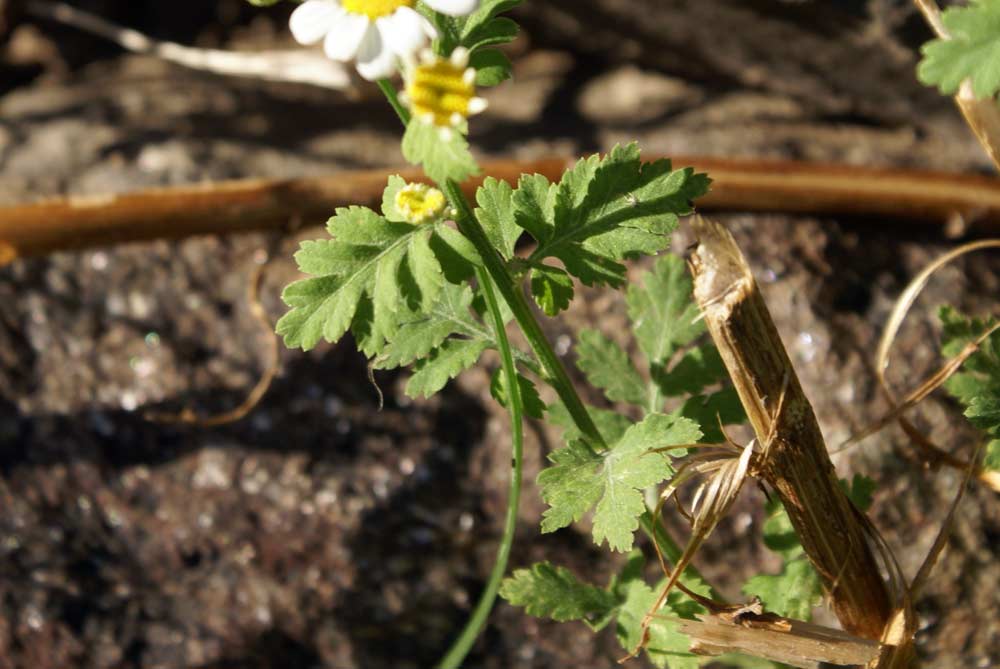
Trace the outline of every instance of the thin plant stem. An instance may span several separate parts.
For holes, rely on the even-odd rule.
[[[565,405],[576,426],[586,438],[590,445],[605,449],[607,445],[575,389],[564,367],[546,337],[522,293],[514,283],[504,264],[476,219],[467,200],[456,182],[449,179],[442,185],[446,194],[457,212],[456,222],[461,232],[474,246],[482,259],[485,269],[515,317],[525,337],[538,358],[547,379]]]
[[[491,611],[507,566],[516,530],[522,478],[523,432],[523,403],[512,352],[492,281],[485,271],[478,269],[477,277],[489,311],[492,316],[506,385],[508,407],[510,412],[512,436],[512,467],[504,529],[488,582],[463,630],[439,664],[437,669],[458,669],[484,626]]]
[[[517,377],[513,353],[506,332],[504,319],[499,306],[491,277],[484,269],[478,267],[476,275],[492,319],[501,360],[502,369],[506,382],[508,406],[511,419],[512,443],[512,469],[504,527],[492,569],[487,584],[465,626],[438,665],[438,669],[459,669],[486,622],[495,602],[499,587],[506,570],[516,530],[522,479],[523,441],[523,402]],[[379,79],[378,85],[405,127],[411,119],[409,112],[400,102],[396,90],[387,79]]]
[[[378,79],[376,83],[399,118],[404,127],[408,125],[411,117],[409,110],[400,102],[397,91],[391,82],[387,78]]]

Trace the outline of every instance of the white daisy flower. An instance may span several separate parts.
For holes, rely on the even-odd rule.
[[[308,45],[323,41],[326,55],[336,61],[356,60],[358,72],[364,79],[375,80],[393,75],[397,61],[411,57],[432,38],[436,37],[436,31],[427,19],[415,11],[416,0],[307,0],[294,10],[290,18],[290,29],[297,42]],[[426,4],[436,11],[453,16],[467,15],[478,7],[479,0],[425,0]]]

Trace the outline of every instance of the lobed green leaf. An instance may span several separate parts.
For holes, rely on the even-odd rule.
[[[536,387],[532,381],[518,373],[517,378],[525,413],[530,417],[542,420],[546,407],[540,396]],[[502,407],[507,408],[508,396],[506,385],[506,377],[499,367],[492,376],[490,388],[491,394]]]
[[[443,183],[449,179],[460,182],[479,172],[479,168],[469,149],[468,144],[462,132],[452,128],[446,137],[442,135],[441,128],[418,118],[413,118],[407,125],[401,146],[404,157],[410,163],[421,165],[428,176],[438,183]]]
[[[673,255],[665,255],[658,258],[651,271],[645,275],[641,284],[634,284],[629,287],[627,294],[628,313],[633,323],[633,330],[640,348],[652,364],[661,365],[668,361],[677,349],[690,343],[704,331],[703,322],[698,319],[699,311],[692,298],[692,284],[682,259]],[[709,352],[701,351],[702,359],[709,361]],[[684,389],[664,393],[669,395],[682,393]],[[712,374],[719,378],[717,368],[712,368]],[[691,375],[699,371],[692,370]]]
[[[475,364],[484,350],[488,347],[488,343],[478,339],[447,339],[429,357],[421,359],[416,363],[414,373],[409,380],[405,388],[406,395],[414,398],[421,397],[429,397],[441,390],[448,381]]]
[[[924,85],[935,86],[943,93],[950,95],[955,93],[966,79],[970,80],[973,94],[979,99],[995,96],[1000,90],[1000,4],[994,0],[973,0],[969,5],[962,7],[950,7],[942,13],[942,21],[951,35],[947,38],[940,38],[930,41],[922,47],[922,59],[917,70],[918,77]]]
[[[530,569],[519,569],[503,581],[498,593],[512,605],[524,607],[529,615],[548,618],[561,622],[573,620],[587,620],[604,616],[618,605],[613,593],[579,581],[572,572],[563,567],[555,567],[547,562],[534,564]]]
[[[657,616],[650,625],[648,640],[645,650],[653,665],[660,668],[681,669],[696,669],[704,659],[689,652],[690,639],[678,630],[678,623]],[[643,641],[642,621],[657,599],[657,592],[641,580],[633,580],[626,585],[626,597],[617,615],[617,636],[622,648],[631,651]],[[669,595],[662,614],[689,618],[694,616],[681,614],[692,610],[691,602],[677,591]]]
[[[812,610],[821,603],[823,592],[822,583],[816,571],[804,556],[784,563],[781,573],[775,575],[759,574],[748,579],[742,590],[747,596],[758,596],[766,606],[766,610],[779,615],[806,621],[811,618]]]
[[[375,362],[375,369],[389,369],[410,364],[427,356],[450,336],[456,334],[471,338],[488,339],[489,333],[472,316],[470,308],[473,298],[472,290],[467,286],[447,284],[442,290],[438,301],[426,312],[417,314],[402,323],[395,338],[386,346]]]
[[[551,532],[579,520],[594,507],[593,528],[594,542],[599,545],[606,540],[612,550],[622,551],[631,549],[639,515],[645,511],[643,490],[670,477],[674,471],[667,458],[651,449],[696,442],[702,435],[697,425],[683,418],[654,413],[647,415],[643,421],[630,427],[609,450],[599,453],[595,452],[581,439],[571,441],[568,446],[551,453],[549,458],[553,465],[539,473],[538,480],[543,498],[550,506],[543,515],[542,532]]]
[[[679,215],[690,213],[692,199],[706,193],[709,181],[704,175],[697,175],[690,169],[672,171],[668,160],[642,164],[636,144],[624,146],[616,146],[606,157],[594,156],[581,160],[564,174],[559,184],[551,185],[540,175],[523,177],[514,200],[516,211],[515,220],[537,240],[538,246],[529,259],[532,263],[551,256],[561,260],[566,270],[587,285],[622,285],[625,280],[624,266],[618,261],[640,254],[655,254],[669,245],[669,234],[676,228]]]
[[[572,278],[564,271],[558,268],[546,265],[539,265],[531,269],[530,276],[530,289],[533,297],[538,305],[547,316],[554,316],[568,307],[574,294]]]
[[[482,49],[474,52],[470,57],[470,66],[476,70],[476,85],[480,87],[490,87],[498,85],[512,76],[512,64],[510,60],[503,52],[496,49]]]
[[[592,385],[603,390],[610,401],[622,401],[643,407],[647,401],[647,392],[645,383],[626,352],[596,330],[586,329],[579,332],[577,348],[577,365]]]
[[[513,202],[514,189],[507,182],[490,177],[486,177],[476,193],[476,199],[478,206],[475,211],[476,217],[493,246],[498,250],[504,259],[509,260],[513,257],[516,243],[522,232],[514,219]]]

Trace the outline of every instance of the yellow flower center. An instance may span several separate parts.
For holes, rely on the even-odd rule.
[[[437,59],[430,63],[423,63],[416,66],[408,80],[405,91],[412,111],[417,117],[426,118],[438,126],[448,127],[456,124],[455,121],[469,117],[469,104],[475,95],[474,85],[465,74],[467,68],[458,66],[447,59]]]
[[[342,7],[347,11],[356,14],[363,14],[373,21],[379,18],[393,14],[398,9],[402,7],[408,7],[412,8],[415,4],[415,0],[341,0]]]
[[[395,197],[395,205],[404,218],[406,222],[413,224],[419,224],[439,218],[445,210],[447,202],[442,192],[425,184],[419,183],[408,184],[398,191]]]

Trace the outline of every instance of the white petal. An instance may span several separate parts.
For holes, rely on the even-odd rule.
[[[373,29],[369,29],[361,43],[357,55],[357,70],[362,77],[370,81],[375,81],[382,78],[390,77],[394,71],[396,55],[386,45],[380,30],[382,20],[378,20]]]
[[[363,40],[368,32],[374,30],[368,17],[364,15],[345,12],[342,16],[337,19],[331,27],[324,42],[324,50],[328,57],[334,60],[347,61],[355,57]]]
[[[337,0],[307,0],[293,11],[289,20],[289,26],[292,34],[296,41],[302,44],[313,44],[323,39],[334,23],[344,12]]]
[[[486,99],[479,97],[474,97],[469,100],[467,111],[469,115],[478,114],[484,111],[489,106]]]
[[[479,0],[425,0],[426,4],[436,11],[445,14],[453,16],[459,16],[468,15],[477,8],[479,4]]]
[[[409,7],[401,7],[391,15],[377,20],[376,25],[381,32],[383,41],[392,52],[403,58],[411,56],[428,42],[428,34],[426,28],[430,24],[425,18]]]

